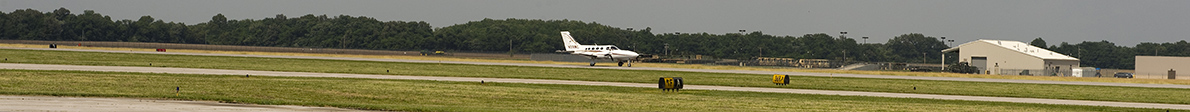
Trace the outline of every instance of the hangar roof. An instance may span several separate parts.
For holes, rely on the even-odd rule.
[[[960,47],[962,47],[977,43],[986,43],[991,45],[998,46],[1005,49],[1017,51],[1024,54],[1043,59],[1066,60],[1079,60],[1079,59],[1038,47],[1025,43],[1019,41],[1003,40],[987,40],[982,39],[962,44],[958,46],[947,49],[942,50],[942,52],[950,52],[959,50]]]

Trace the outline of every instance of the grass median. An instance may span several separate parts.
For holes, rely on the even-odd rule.
[[[83,52],[0,49],[0,55],[9,60],[2,63],[26,63],[111,66],[142,66],[167,67],[225,69],[341,73],[436,76],[519,78],[622,82],[655,83],[657,77],[685,77],[686,84],[699,85],[711,85],[784,88],[834,90],[885,92],[960,95],[1015,97],[1133,102],[1184,104],[1190,104],[1190,97],[1181,97],[1180,93],[1190,93],[1190,89],[1154,88],[1041,84],[947,81],[828,77],[791,76],[792,84],[781,86],[771,84],[769,75],[659,71],[590,69],[578,68],[527,67],[511,66],[450,64],[414,63],[357,61],[241,57],[201,56]]]
[[[1085,106],[946,100],[798,94],[689,90],[676,93],[647,88],[536,84],[500,83],[451,82],[437,81],[291,77],[247,77],[223,75],[201,75],[110,72],[23,70],[1,70],[0,82],[0,94],[71,96],[152,98],[219,101],[224,102],[281,105],[325,106],[347,108],[377,110],[412,111],[963,111],[1162,111],[1157,109],[1149,109]],[[180,95],[175,93],[175,87],[181,87]]]

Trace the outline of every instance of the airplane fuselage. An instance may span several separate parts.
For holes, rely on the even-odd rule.
[[[608,45],[579,45],[583,49],[574,51],[570,54],[581,55],[586,56],[593,59],[610,59],[619,61],[620,60],[631,60],[639,56],[639,54],[635,52],[626,50],[621,50],[614,46]]]
[[[613,45],[582,45],[576,42],[573,38],[568,31],[562,31],[561,33],[564,44],[565,50],[559,52],[567,52],[571,54],[585,56],[591,59],[591,66],[595,66],[595,59],[609,59],[618,62],[622,67],[626,62],[630,68],[631,64],[631,61],[639,56],[639,54],[635,52],[621,49]]]

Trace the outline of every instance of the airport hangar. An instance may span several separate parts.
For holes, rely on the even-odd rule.
[[[1178,71],[1183,71],[1179,74],[1186,74],[1185,71],[1190,70],[1190,57],[1162,56],[1135,56],[1135,71],[1134,76],[1138,78],[1145,78],[1168,79],[1188,79],[1185,77],[1177,78]]]
[[[1028,44],[1020,41],[998,40],[987,40],[982,39],[962,44],[952,48],[942,50],[944,58],[947,52],[958,52],[959,56],[959,62],[967,62],[972,66],[976,66],[981,74],[1021,75],[1058,76],[1069,76],[1082,77],[1079,59]]]

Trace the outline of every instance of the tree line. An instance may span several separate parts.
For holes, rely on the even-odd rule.
[[[1085,41],[1080,43],[1072,44],[1065,42],[1055,45],[1050,45],[1047,49],[1080,59],[1081,65],[1102,68],[1134,69],[1135,65],[1135,56],[1179,56],[1183,57],[1190,56],[1190,43],[1184,40],[1176,42],[1158,43],[1147,42],[1138,44],[1132,47],[1124,46],[1120,46],[1108,41]],[[1036,46],[1047,46],[1042,38],[1036,38],[1030,43]]]
[[[938,38],[916,33],[896,36],[883,43],[861,43],[852,38],[821,33],[796,36],[777,36],[765,34],[759,31],[721,34],[697,33],[653,33],[650,28],[619,28],[597,23],[572,20],[497,19],[487,19],[433,29],[428,23],[420,21],[381,21],[367,17],[313,15],[309,14],[298,17],[288,17],[280,14],[270,18],[258,19],[229,20],[221,14],[214,15],[210,21],[191,25],[155,19],[150,16],[143,16],[136,20],[113,20],[107,16],[88,10],[81,14],[73,14],[64,7],[50,12],[41,12],[30,9],[17,10],[9,13],[0,12],[0,39],[75,41],[108,41],[174,43],[286,47],[392,50],[433,50],[520,53],[550,53],[563,48],[558,31],[569,30],[580,44],[611,44],[646,54],[677,56],[701,55],[725,59],[751,59],[757,57],[773,57],[807,59],[827,59],[857,62],[893,62],[940,63],[940,50],[950,48]],[[1174,43],[1143,43],[1134,47],[1116,46],[1108,41],[1053,45],[1049,49],[1083,59],[1083,65],[1107,68],[1131,68],[1133,55],[1188,56],[1190,52],[1185,41]],[[948,57],[948,63],[955,63],[957,57]]]

